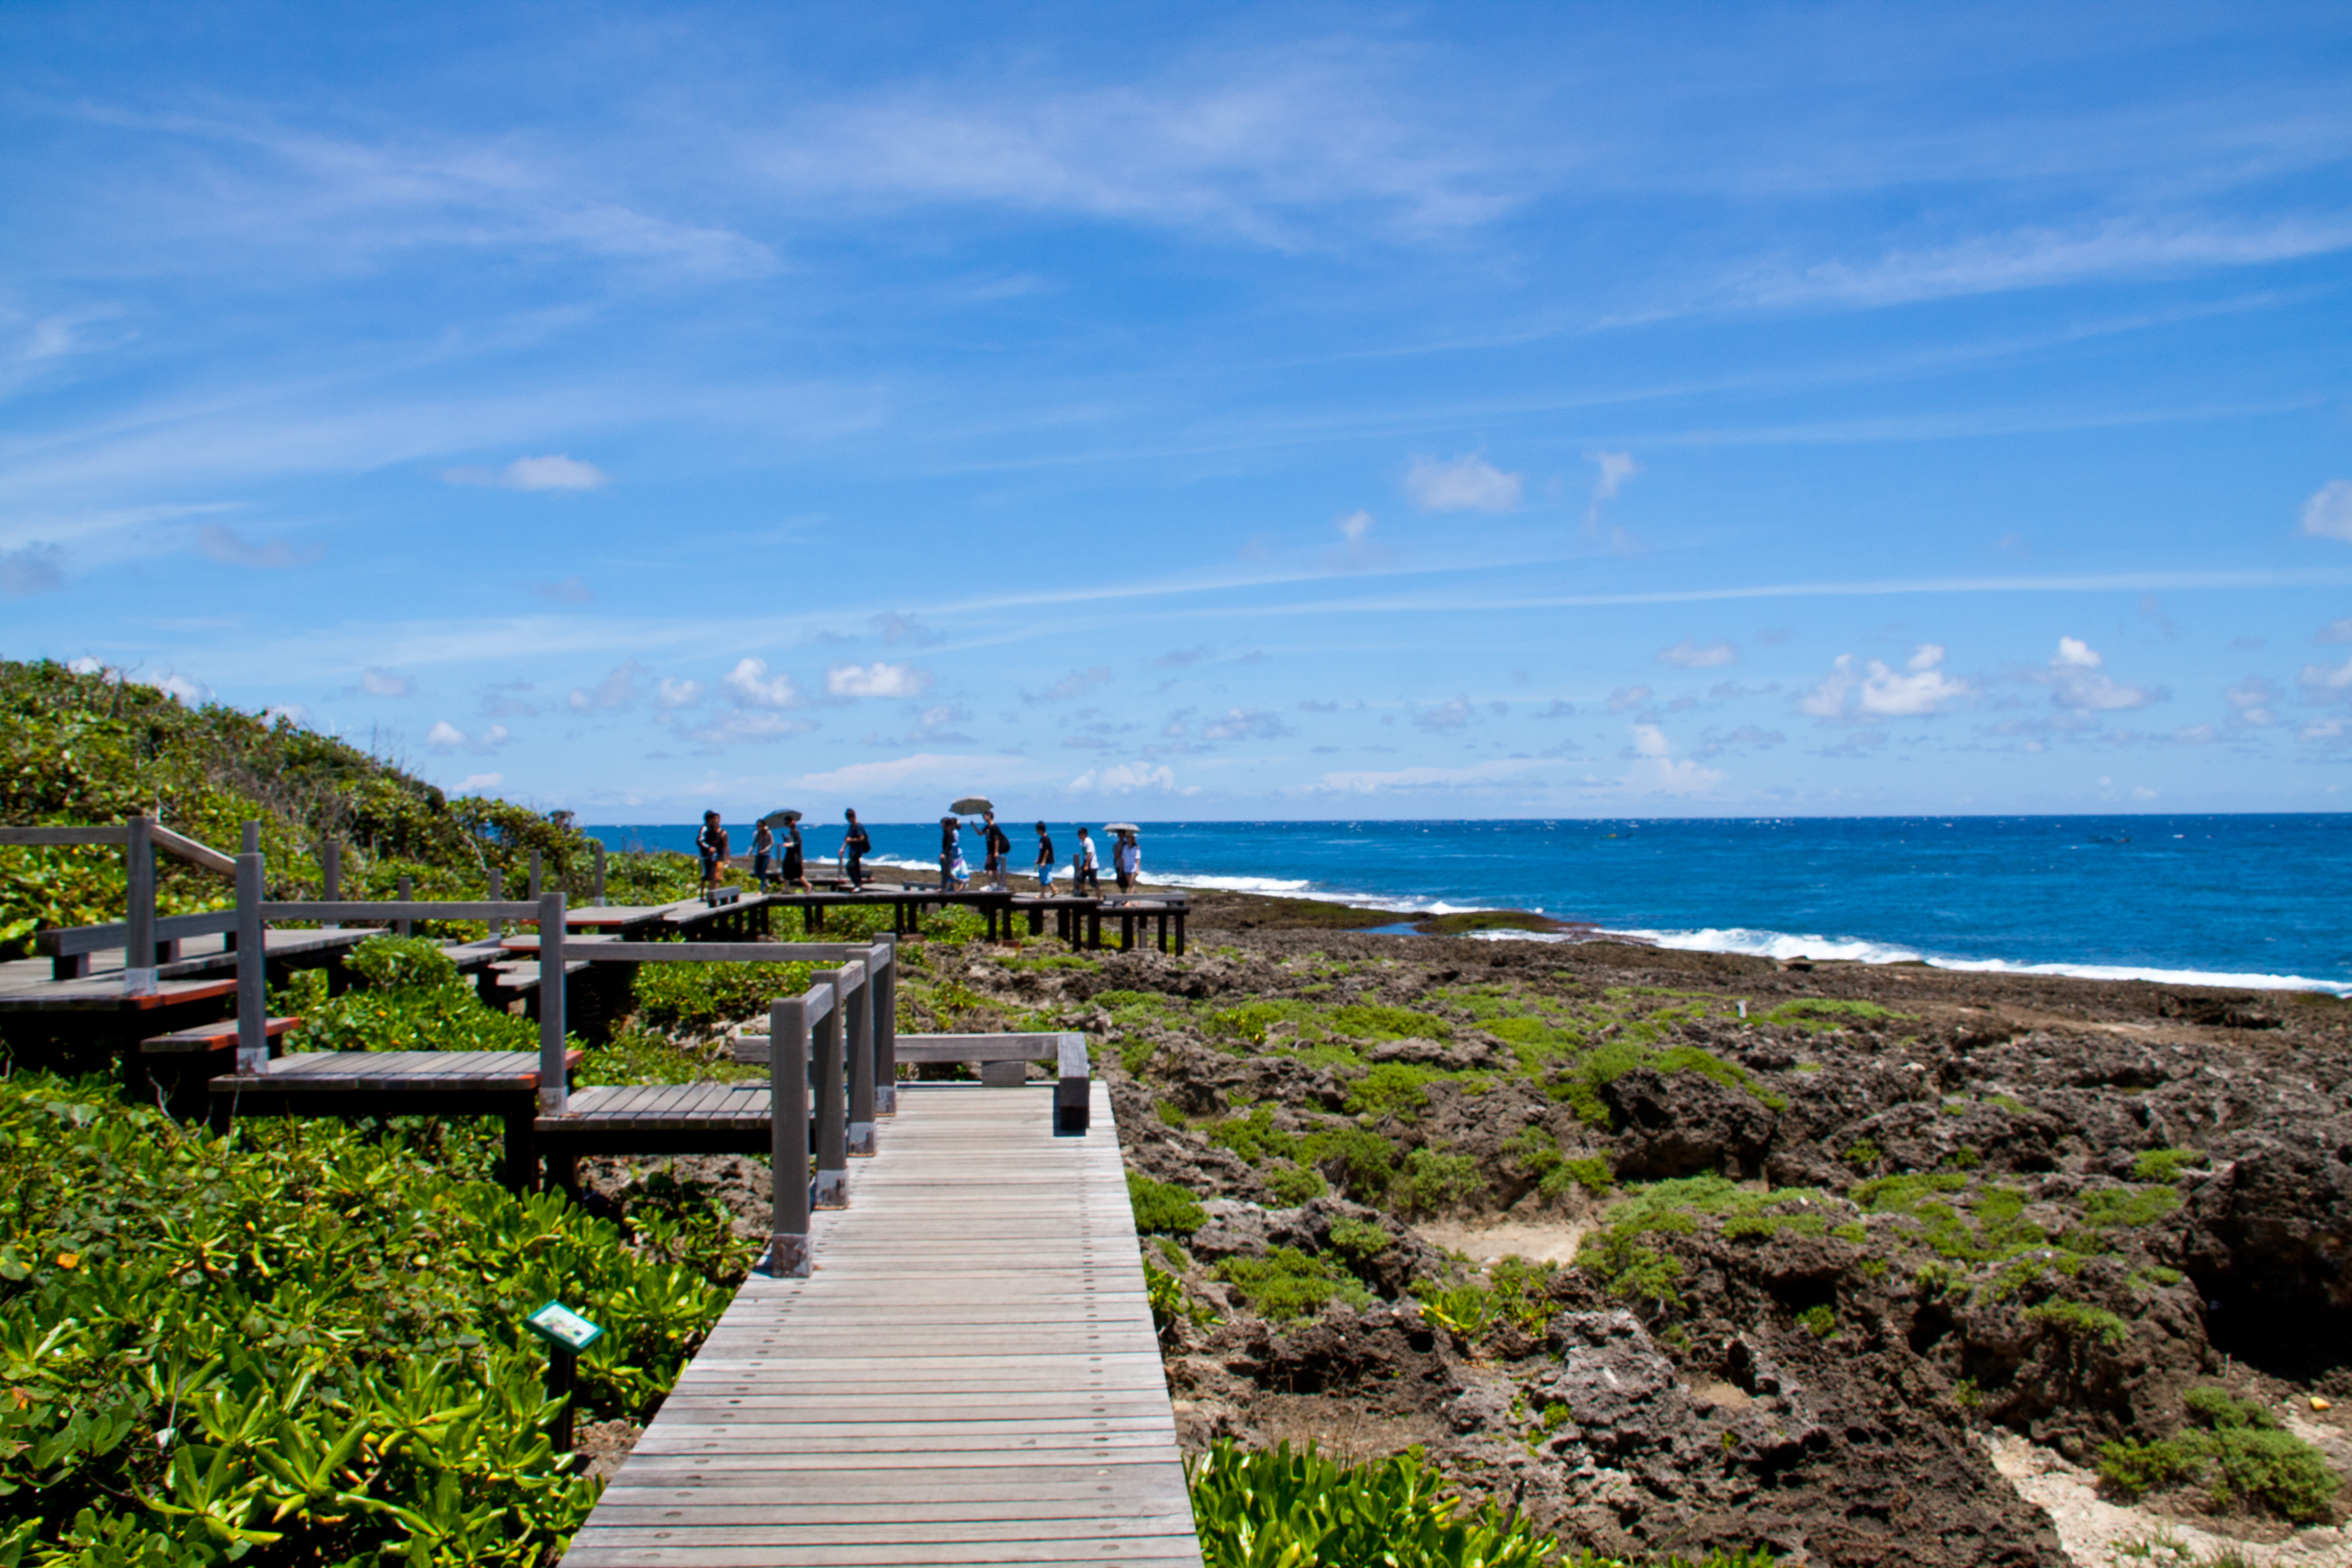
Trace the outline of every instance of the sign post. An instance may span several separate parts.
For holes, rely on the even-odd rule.
[[[573,1394],[577,1354],[602,1338],[605,1331],[558,1300],[552,1300],[525,1318],[525,1326],[549,1344],[551,1352],[546,1382],[548,1397],[561,1401],[551,1433],[551,1447],[559,1455],[570,1455],[573,1447]]]

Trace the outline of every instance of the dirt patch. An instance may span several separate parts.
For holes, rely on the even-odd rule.
[[[1416,1233],[1433,1246],[1465,1256],[1476,1264],[1491,1264],[1509,1256],[1534,1262],[1570,1263],[1591,1226],[1589,1223],[1506,1220],[1488,1224],[1473,1224],[1432,1220],[1415,1226]]]

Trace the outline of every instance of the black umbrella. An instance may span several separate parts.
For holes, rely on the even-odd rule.
[[[992,801],[985,797],[976,796],[967,796],[960,799],[953,803],[950,809],[959,816],[977,815],[992,812],[994,808]]]
[[[772,826],[787,824],[802,819],[803,814],[796,809],[782,809],[769,814],[758,819],[758,825]]]

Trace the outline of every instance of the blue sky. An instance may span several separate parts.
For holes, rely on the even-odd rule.
[[[436,779],[625,822],[793,805],[913,819],[982,789],[1020,814],[1182,818],[2340,808],[2352,748],[2352,15],[2340,5],[1150,7],[18,5],[0,14],[0,655],[85,659],[370,741]]]

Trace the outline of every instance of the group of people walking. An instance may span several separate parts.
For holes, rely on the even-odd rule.
[[[991,888],[1009,891],[1008,876],[1012,842],[990,810],[973,830],[979,834],[984,857],[982,873]],[[940,818],[940,891],[959,891],[969,888],[971,874],[961,847],[962,822],[952,815]],[[1116,883],[1120,892],[1130,892],[1139,882],[1140,861],[1138,830],[1123,827],[1111,830],[1117,833],[1111,856]],[[1076,827],[1077,843],[1070,865],[1073,892],[1100,891],[1098,850],[1088,826]],[[1060,865],[1047,823],[1035,823],[1036,846],[1033,867],[1038,893],[1051,896]]]
[[[807,876],[800,813],[780,813],[781,836],[765,817],[756,826],[751,844],[753,874],[764,893],[772,879],[783,888],[814,891]],[[940,891],[961,891],[969,888],[972,874],[961,845],[966,824],[951,814],[940,818]],[[717,811],[707,811],[696,840],[704,889],[715,889],[725,868],[731,864],[729,835]],[[1008,868],[1013,844],[991,810],[971,830],[980,835],[983,874],[992,888],[1009,891]],[[839,857],[843,876],[854,890],[866,886],[864,860],[873,850],[871,837],[853,808],[848,810]],[[1141,878],[1139,829],[1122,826],[1105,830],[1115,834],[1110,858],[1116,886],[1123,893],[1134,891]],[[1081,825],[1070,866],[1072,893],[1100,892],[1098,852],[1089,828]],[[1051,896],[1059,864],[1047,823],[1035,823],[1037,843],[1034,868],[1038,892]]]

